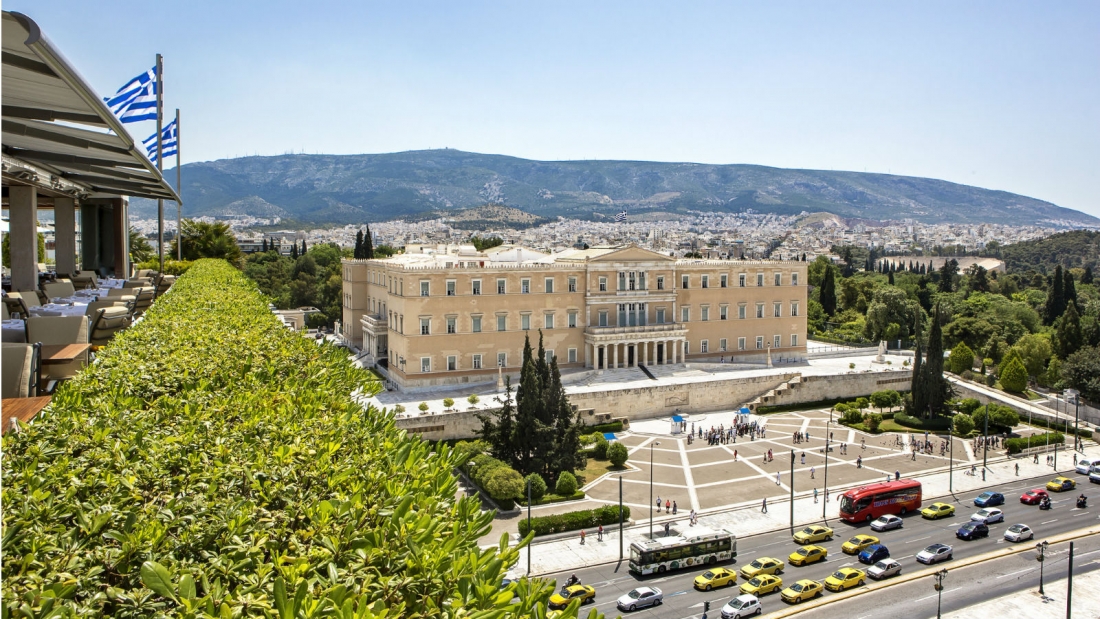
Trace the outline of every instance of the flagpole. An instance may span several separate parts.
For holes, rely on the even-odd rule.
[[[176,109],[175,124],[176,146],[177,196],[182,198],[181,180],[181,176],[180,113],[179,108]],[[182,261],[182,233],[181,217],[182,205],[181,201],[177,201],[177,260]]]
[[[159,173],[163,171],[162,117],[163,103],[163,75],[162,56],[159,52],[156,56],[156,106],[157,110],[156,121],[156,137],[157,167]],[[164,198],[158,198],[158,243],[159,270],[162,275],[164,271]]]

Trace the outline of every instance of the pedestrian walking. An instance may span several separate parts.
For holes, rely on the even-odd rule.
[[[776,474],[776,486],[781,485],[781,471],[777,471]]]
[[[736,449],[734,452],[734,460],[736,463],[738,456],[738,452]]]
[[[810,471],[811,475],[811,479],[814,479],[815,477],[815,467],[811,467]]]
[[[671,503],[670,501],[666,499],[665,504],[666,513],[669,513],[671,510]]]
[[[805,463],[805,455],[804,451],[801,455],[801,464],[804,465]]]
[[[862,458],[861,456],[857,456],[857,462],[856,460],[857,466],[857,468],[861,468],[862,466]]]
[[[816,505],[818,502],[818,491],[816,487],[815,487],[813,492],[814,502]]]
[[[762,503],[762,508],[761,512],[766,514],[768,512],[767,507],[767,501],[766,497],[764,497]]]
[[[677,514],[677,506],[676,501],[673,501],[672,504],[672,514]]]
[[[1019,476],[1019,465],[1017,462],[1015,465],[1015,472],[1016,476]]]
[[[580,544],[584,546],[586,538],[586,533],[584,529],[581,529],[580,534]]]
[[[665,535],[666,537],[670,536],[670,523],[666,521],[665,526]]]
[[[895,472],[895,481],[900,480],[900,472],[901,471],[897,470]]]
[[[691,526],[694,526],[696,521],[696,514],[694,509],[692,509],[690,513],[689,522]]]

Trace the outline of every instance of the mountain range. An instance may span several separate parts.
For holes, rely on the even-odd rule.
[[[887,174],[778,168],[740,164],[729,165],[605,160],[541,161],[444,149],[381,154],[253,156],[187,164],[182,169],[184,216],[277,216],[303,224],[350,224],[417,216],[490,204],[508,205],[541,218],[563,217],[610,221],[624,209],[630,219],[671,219],[689,212],[709,211],[790,214],[825,211],[846,218],[881,220],[911,219],[925,223],[1001,223],[1019,225],[1098,226],[1100,219],[1035,198],[932,179]],[[134,199],[130,211],[135,217],[155,217],[155,201]]]

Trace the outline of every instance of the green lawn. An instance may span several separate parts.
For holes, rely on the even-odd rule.
[[[582,486],[592,481],[609,472],[628,470],[624,467],[616,467],[612,466],[609,460],[600,460],[590,457],[587,460],[586,468],[576,474],[578,480],[578,484]]]

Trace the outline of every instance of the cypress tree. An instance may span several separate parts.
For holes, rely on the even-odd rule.
[[[268,250],[268,245],[266,237],[262,240],[262,252],[266,253]]]
[[[515,455],[513,467],[524,476],[532,472],[542,472],[538,458],[538,442],[542,431],[543,425],[539,417],[539,407],[538,402],[542,394],[536,367],[532,358],[529,337],[525,337],[525,341],[520,381],[516,394],[516,411],[514,439],[512,443]]]
[[[835,315],[837,303],[834,276],[834,268],[830,265],[826,266],[820,292],[820,301],[827,316]]]
[[[933,414],[943,414],[946,409],[946,402],[952,396],[950,384],[943,375],[943,368],[944,364],[941,319],[941,306],[937,303],[935,307],[929,336],[927,360],[924,367],[924,372],[927,376],[926,389],[929,410]]]
[[[895,272],[891,271],[888,274],[888,284],[890,285],[894,285],[895,283],[894,273]]]
[[[292,243],[291,251],[291,255],[292,259],[296,260],[299,257],[298,246],[296,243]]]
[[[1057,322],[1054,340],[1055,355],[1063,360],[1067,358],[1081,348],[1084,338],[1079,315],[1075,304],[1070,304]]]
[[[497,398],[501,405],[500,410],[494,413],[484,414],[477,414],[483,425],[479,435],[490,444],[494,457],[514,467],[517,465],[514,443],[516,439],[515,407],[510,382],[510,377],[505,376],[505,383],[506,391],[503,399]]]
[[[364,239],[364,259],[374,259],[374,250],[373,245],[372,234],[368,225],[366,229],[366,233]]]
[[[1050,283],[1050,287],[1044,309],[1044,319],[1046,324],[1051,325],[1065,312],[1064,279],[1061,265],[1056,266],[1054,275]]]
[[[921,417],[927,408],[927,399],[923,369],[921,333],[921,317],[918,310],[915,317],[914,336],[916,344],[914,358],[911,385],[911,391],[909,403],[910,408],[908,414],[914,417]]]
[[[363,230],[357,231],[355,244],[353,252],[353,259],[363,259]]]
[[[1086,266],[1083,274],[1081,280],[1081,284],[1093,284],[1093,274],[1090,266]]]
[[[304,256],[307,252],[307,247],[306,242],[303,238],[301,245],[301,248],[300,255]]]
[[[1067,267],[1064,271],[1063,293],[1064,303],[1066,308],[1077,305],[1077,295],[1073,278],[1073,275]]]
[[[584,469],[586,463],[581,444],[581,426],[579,412],[575,412],[569,403],[563,387],[556,357],[550,361],[550,381],[546,391],[545,399],[554,419],[554,446],[550,464],[551,473],[555,477],[563,471],[573,472]]]

